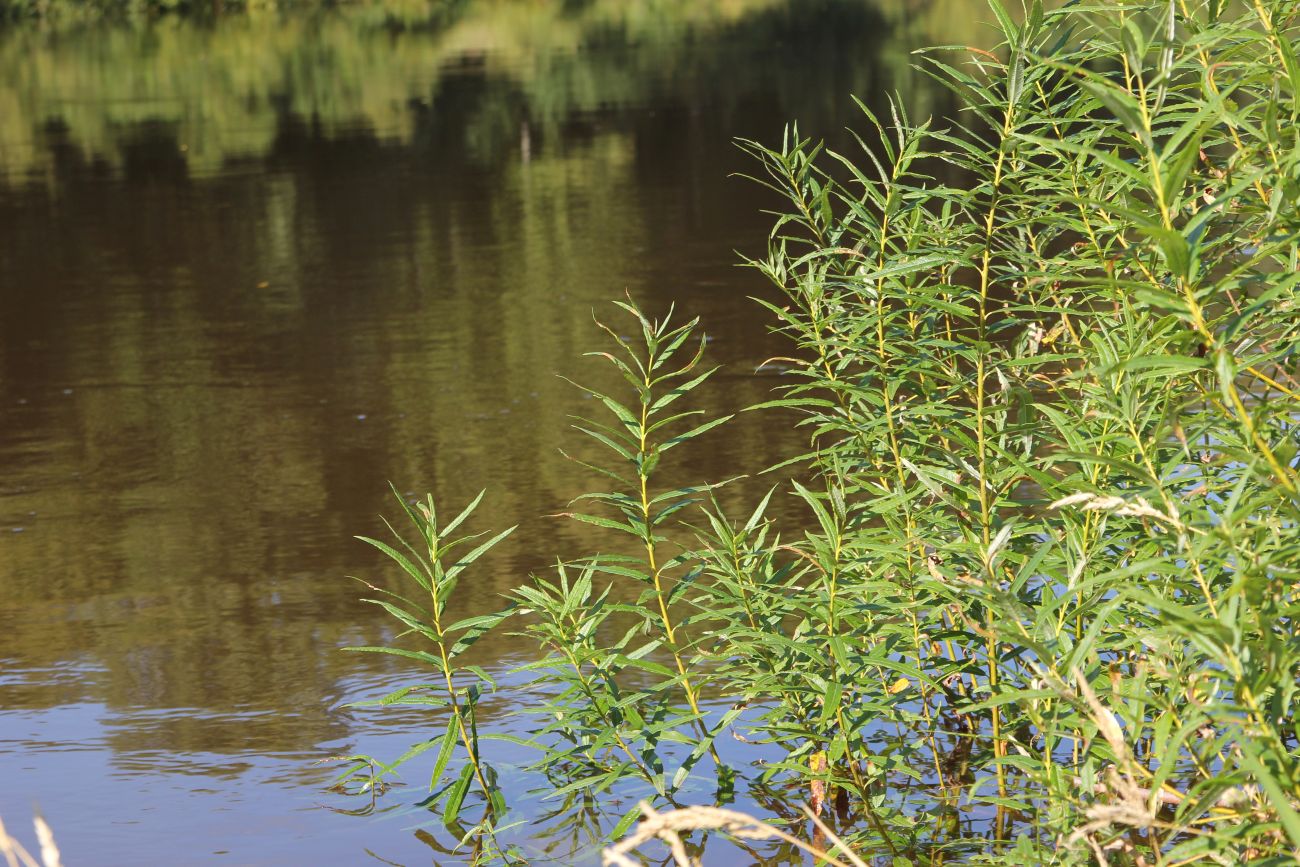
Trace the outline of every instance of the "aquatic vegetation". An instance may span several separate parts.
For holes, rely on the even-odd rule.
[[[512,623],[538,640],[543,655],[530,667],[548,696],[533,745],[556,798],[637,794],[674,808],[692,781],[715,780],[719,805],[745,785],[748,798],[800,823],[800,803],[857,852],[902,864],[917,858],[983,863],[1293,863],[1300,854],[1300,644],[1296,622],[1300,551],[1300,294],[1300,149],[1296,4],[1132,0],[1046,11],[1037,1],[1015,18],[991,0],[1005,42],[958,65],[936,53],[920,62],[963,100],[959,126],[870,115],[860,154],[829,154],[792,131],[778,149],[745,143],[763,170],[756,178],[787,199],[765,258],[752,263],[784,296],[765,305],[791,344],[789,385],[763,409],[806,430],[810,449],[782,464],[808,525],[779,527],[766,516],[774,492],[735,519],[714,501],[715,483],[659,491],[655,472],[670,451],[726,421],[677,408],[709,375],[693,330],[620,302],[637,336],[606,328],[612,351],[595,354],[626,380],[625,397],[590,391],[603,415],[574,425],[610,453],[609,463],[581,462],[613,489],[579,498],[570,516],[630,539],[629,551],[566,562],[515,592]],[[473,671],[453,673],[438,660],[452,694],[471,695]],[[750,744],[761,762],[723,757],[722,737]],[[595,825],[615,839],[640,815],[630,810]],[[428,635],[428,621],[394,611],[413,630]],[[693,857],[678,838],[674,858]]]
[[[382,776],[427,750],[437,748],[437,759],[428,787],[436,790],[457,748],[463,749],[464,760],[454,781],[429,798],[427,803],[438,806],[448,824],[455,823],[467,795],[474,789],[485,801],[490,817],[505,814],[505,800],[496,781],[496,772],[482,755],[477,722],[477,705],[484,689],[495,685],[490,675],[476,667],[460,667],[455,664],[460,656],[509,614],[509,610],[445,623],[448,601],[466,569],[515,529],[502,530],[448,563],[451,552],[478,539],[474,536],[451,536],[481,502],[482,493],[447,524],[440,524],[432,496],[412,507],[397,496],[419,537],[418,549],[394,530],[402,550],[376,539],[362,538],[399,565],[422,592],[419,601],[368,584],[378,597],[367,601],[380,606],[431,647],[430,651],[384,646],[350,648],[355,651],[385,653],[408,658],[433,668],[440,676],[438,683],[406,686],[373,703],[384,705],[412,705],[448,711],[448,723],[443,734],[419,744],[390,764],[377,763],[364,756],[369,774],[359,786],[368,792]],[[475,678],[468,686],[457,680],[457,674]],[[359,771],[349,774],[349,779],[363,780]],[[377,777],[373,766],[377,764],[382,771]]]

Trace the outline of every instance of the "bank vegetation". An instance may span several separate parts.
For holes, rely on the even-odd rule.
[[[496,831],[515,821],[475,711],[494,678],[457,660],[488,629],[520,630],[536,638],[538,658],[526,667],[536,720],[534,773],[570,817],[585,815],[599,837],[620,838],[641,815],[626,805],[644,797],[657,811],[700,802],[703,779],[721,806],[738,795],[800,839],[810,832],[801,804],[838,834],[826,856],[845,863],[1294,864],[1300,855],[1300,637],[1297,633],[1300,401],[1300,148],[1297,4],[1288,0],[1132,0],[1010,11],[990,0],[1004,44],[950,63],[942,52],[917,61],[962,98],[958,122],[865,114],[860,151],[828,154],[793,131],[776,147],[750,142],[758,179],[785,198],[765,257],[752,263],[782,294],[767,305],[773,326],[789,338],[787,385],[759,411],[797,421],[809,446],[782,467],[795,479],[735,515],[718,506],[715,480],[665,491],[657,472],[700,436],[726,436],[726,424],[691,403],[711,373],[696,325],[617,302],[593,362],[613,366],[626,382],[620,393],[590,392],[594,413],[574,426],[609,458],[574,466],[602,484],[566,512],[629,540],[622,553],[572,559],[518,587],[504,612],[445,623],[446,601],[479,555],[510,530],[466,537],[473,507],[447,521],[433,498],[404,509],[411,525],[378,546],[404,571],[407,590],[373,596],[425,644],[373,647],[429,667],[432,680],[384,700],[437,708],[443,727],[396,764],[365,764],[349,783],[364,790],[426,750],[434,766],[428,803],[486,859],[521,857]],[[773,497],[801,500],[806,526],[778,526],[766,514]],[[738,833],[757,858],[781,851]]]

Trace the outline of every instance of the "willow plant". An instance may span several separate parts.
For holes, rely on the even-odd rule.
[[[478,666],[457,666],[458,658],[509,614],[508,610],[446,623],[447,605],[464,571],[514,530],[514,526],[479,542],[479,535],[452,536],[483,500],[482,491],[458,516],[440,526],[432,496],[411,506],[394,487],[393,492],[418,536],[415,545],[385,521],[399,547],[368,537],[357,537],[379,550],[402,570],[422,595],[415,599],[365,582],[378,596],[365,601],[380,606],[405,627],[393,644],[347,648],[354,651],[388,654],[415,661],[434,670],[437,681],[405,686],[377,700],[353,705],[414,706],[446,712],[447,720],[443,733],[418,744],[389,764],[366,756],[352,757],[359,762],[344,776],[369,790],[414,757],[436,747],[437,757],[429,781],[426,805],[439,809],[447,826],[456,825],[467,795],[475,788],[485,804],[487,821],[504,815],[506,806],[495,771],[482,754],[476,709],[485,690],[496,686],[490,675]],[[439,788],[458,747],[463,751],[463,760],[452,782]],[[408,634],[420,639],[425,648],[417,649],[398,644]],[[476,545],[448,563],[451,553],[477,540]]]
[[[523,612],[539,618],[529,631],[553,652],[543,663],[544,677],[564,687],[546,711],[554,718],[546,733],[562,733],[569,750],[544,752],[543,767],[581,750],[591,761],[596,753],[612,752],[618,759],[602,775],[583,784],[601,791],[631,773],[649,783],[661,797],[671,797],[702,758],[711,756],[724,787],[729,775],[713,744],[736,712],[712,719],[700,704],[712,672],[700,666],[690,617],[680,605],[702,569],[665,536],[665,529],[717,484],[658,490],[653,481],[664,454],[726,422],[731,416],[705,418],[703,409],[681,409],[674,404],[704,383],[717,368],[701,368],[706,339],[695,335],[698,319],[673,326],[670,313],[661,320],[650,320],[631,302],[615,302],[635,323],[640,339],[633,343],[598,321],[617,351],[588,353],[610,364],[628,385],[628,401],[577,385],[608,412],[604,419],[576,418],[573,426],[611,455],[609,462],[599,464],[573,458],[576,464],[616,484],[614,490],[581,495],[572,506],[601,508],[563,513],[574,520],[613,531],[631,540],[637,554],[591,556],[583,563],[581,577],[570,585],[561,563],[558,588],[545,579],[515,594]],[[633,604],[606,604],[607,589],[592,600],[594,574],[628,582],[640,589]],[[600,626],[613,614],[626,621],[623,639],[605,646],[597,641]],[[686,743],[687,751],[670,777],[666,772],[660,744]],[[635,685],[619,686],[620,674],[635,674]],[[589,732],[579,736],[577,727],[586,724]]]
[[[766,515],[773,493],[733,521],[701,486],[658,492],[653,482],[661,455],[718,424],[668,408],[709,376],[687,347],[695,324],[673,327],[623,303],[641,330],[635,344],[607,329],[617,351],[599,354],[627,380],[629,401],[590,391],[609,417],[576,425],[614,458],[586,466],[617,485],[579,500],[599,508],[568,514],[626,537],[638,553],[584,558],[516,592],[524,629],[546,650],[532,669],[549,689],[537,767],[559,794],[630,792],[671,803],[706,755],[727,784],[715,740],[727,729],[760,752],[738,769],[751,799],[784,816],[833,814],[844,845],[903,864],[918,858],[986,863],[1287,864],[1300,859],[1300,637],[1296,622],[1300,553],[1300,60],[1300,8],[1291,0],[1132,0],[1046,9],[1036,1],[1014,15],[990,0],[1004,44],[956,61],[950,49],[922,57],[924,68],[961,97],[965,114],[947,124],[870,114],[858,154],[829,154],[792,130],[778,148],[746,143],[762,170],[756,178],[789,200],[764,257],[751,263],[784,297],[766,306],[790,344],[791,383],[768,406],[798,413],[810,447],[781,466],[799,476],[786,490],[807,512],[803,527],[779,527]],[[669,526],[683,519],[693,530],[689,549],[673,548]],[[625,581],[642,588],[634,605],[607,588]]]
[[[1158,860],[1293,858],[1299,843],[1295,697],[1300,660],[1295,630],[1297,351],[1297,144],[1294,4],[1124,3],[1046,11],[1037,2],[1015,19],[994,2],[1005,45],[963,67],[932,56],[927,67],[962,96],[969,120],[953,130],[912,123],[900,112],[874,128],[859,160],[825,155],[794,137],[777,150],[749,145],[768,171],[763,179],[794,204],[775,229],[770,255],[756,264],[788,297],[770,308],[798,346],[801,381],[780,403],[802,409],[815,448],[809,465],[827,481],[815,532],[800,550],[827,575],[826,548],[850,552],[862,609],[839,629],[853,636],[825,708],[846,704],[903,736],[841,720],[817,734],[802,703],[772,702],[766,728],[775,740],[795,725],[832,758],[827,781],[858,793],[864,768],[876,777],[879,844],[970,849],[939,824],[915,828],[916,778],[991,809],[992,852],[1018,838],[1016,857]],[[895,699],[889,678],[864,676],[872,666],[910,679]],[[806,622],[835,631],[830,611]]]

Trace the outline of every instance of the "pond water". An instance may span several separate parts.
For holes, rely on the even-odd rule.
[[[733,173],[752,169],[733,138],[777,142],[788,119],[847,148],[843,127],[857,120],[850,93],[878,107],[892,88],[921,116],[949,110],[908,65],[913,46],[981,38],[984,4],[954,0],[508,3],[470,2],[347,7],[328,13],[264,13],[106,25],[12,26],[0,34],[0,817],[30,845],[27,820],[35,803],[55,828],[68,864],[458,863],[446,833],[418,807],[421,767],[374,806],[329,792],[331,755],[359,752],[392,757],[439,727],[421,716],[341,708],[414,677],[404,666],[338,649],[385,639],[393,629],[346,575],[387,576],[377,554],[351,537],[383,532],[379,516],[396,511],[386,483],[458,504],[487,488],[482,528],[520,523],[520,531],[462,587],[461,610],[488,610],[527,573],[598,543],[572,525],[549,517],[591,482],[558,455],[583,398],[555,374],[600,379],[579,354],[601,342],[591,315],[615,316],[607,301],[627,292],[650,311],[702,316],[713,359],[727,366],[703,398],[720,411],[764,400],[778,379],[754,372],[761,360],[787,351],[751,297],[770,291],[738,258],[763,251],[773,202]],[[677,453],[673,476],[697,481],[753,472],[799,447],[799,435],[753,413]],[[509,731],[529,697],[517,688],[493,697],[489,724]],[[479,663],[503,671],[528,651],[501,637],[481,645]],[[558,863],[597,863],[596,850],[555,847]],[[541,826],[521,833],[539,863],[551,840]],[[749,502],[767,480],[734,485],[732,501]],[[720,848],[708,863],[750,863],[750,856]]]

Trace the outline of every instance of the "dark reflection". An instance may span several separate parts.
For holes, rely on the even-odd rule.
[[[462,4],[440,26],[396,35],[361,12],[47,31],[13,28],[0,37],[0,617],[0,816],[25,816],[33,797],[69,826],[61,836],[70,862],[149,862],[148,847],[101,859],[76,857],[115,837],[107,822],[140,822],[157,841],[188,834],[196,861],[219,849],[274,864],[276,850],[298,860],[389,833],[312,807],[331,772],[308,763],[335,751],[398,755],[423,721],[337,710],[339,702],[408,675],[383,657],[337,653],[338,647],[386,640],[388,626],[344,575],[382,576],[379,557],[350,536],[384,532],[376,515],[395,512],[385,480],[459,504],[487,486],[486,516],[521,530],[462,587],[465,609],[488,609],[529,571],[604,542],[548,516],[589,483],[559,456],[570,414],[588,409],[556,371],[600,384],[603,372],[578,358],[601,339],[590,317],[625,290],[655,313],[673,303],[705,320],[714,359],[728,365],[707,396],[724,412],[764,399],[778,379],[752,369],[786,348],[765,333],[765,314],[745,296],[768,291],[734,254],[761,251],[768,226],[759,189],[727,175],[751,168],[730,142],[738,136],[776,141],[787,119],[847,147],[841,127],[856,120],[850,92],[877,104],[894,85],[919,112],[935,108],[906,69],[907,51],[964,5],[802,1],[640,5],[596,1],[573,4]],[[677,455],[676,480],[693,482],[751,472],[798,447],[800,435],[748,414]],[[292,817],[291,830],[197,819],[216,802]],[[528,651],[504,639],[480,645],[481,663],[498,664]],[[727,488],[723,501],[741,503],[775,481],[763,477]],[[393,848],[419,862],[421,843],[405,838]]]

